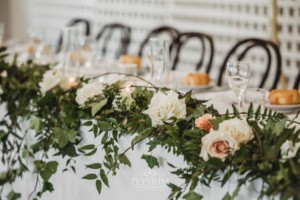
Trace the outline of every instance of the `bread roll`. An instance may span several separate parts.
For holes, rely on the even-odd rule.
[[[119,64],[135,64],[137,65],[137,69],[140,70],[141,68],[141,61],[140,57],[136,55],[132,55],[124,54],[125,55],[121,55],[119,59]]]
[[[196,86],[205,85],[209,84],[210,80],[210,78],[208,74],[204,73],[190,73],[186,75],[183,80],[183,84],[186,86]]]
[[[288,105],[299,104],[300,102],[300,96],[298,90],[285,90],[275,89],[271,91],[269,95],[269,100],[270,104],[277,105]]]

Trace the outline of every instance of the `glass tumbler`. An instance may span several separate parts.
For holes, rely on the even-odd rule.
[[[150,46],[149,50],[148,59],[150,67],[151,81],[156,85],[160,86],[168,82],[168,76],[167,78],[168,72],[167,74],[168,69],[169,59],[169,42],[166,40],[160,40],[157,38],[150,38]]]
[[[64,73],[72,74],[72,75],[77,77],[79,68],[80,62],[82,58],[81,57],[79,46],[79,31],[77,27],[65,27],[63,30],[62,54],[62,65]]]

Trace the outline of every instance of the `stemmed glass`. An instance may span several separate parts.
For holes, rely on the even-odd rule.
[[[232,89],[237,96],[238,98],[238,106],[241,111],[242,111],[242,108],[243,96],[248,84],[249,78],[250,80],[251,72],[250,66],[248,63],[236,61],[235,62],[231,62],[227,63],[226,72],[227,80],[231,89]]]

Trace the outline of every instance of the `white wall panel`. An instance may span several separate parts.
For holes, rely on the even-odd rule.
[[[206,33],[212,35],[214,39],[216,52],[212,71],[217,72],[221,62],[224,58],[226,52],[240,39],[248,37],[259,37],[265,39],[272,39],[271,29],[271,0],[165,0],[57,0],[29,0],[32,12],[30,12],[30,25],[49,29],[48,39],[53,43],[56,43],[59,31],[72,17],[83,17],[91,20],[93,27],[92,31],[94,36],[104,24],[112,22],[119,22],[129,25],[133,28],[132,33],[132,41],[129,51],[131,53],[136,53],[140,43],[150,29],[162,24],[169,24],[177,28],[182,31],[197,31]],[[280,46],[283,57],[283,71],[291,82],[294,78],[300,67],[300,0],[278,0],[279,9],[278,15]],[[263,62],[259,51],[253,53],[250,60],[258,75]],[[192,44],[187,46],[189,49],[182,58],[187,62],[190,60],[195,60],[195,48]]]

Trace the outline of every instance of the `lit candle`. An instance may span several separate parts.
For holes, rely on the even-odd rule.
[[[76,87],[77,85],[76,79],[74,77],[70,77],[69,79],[69,83],[68,83],[70,88]]]
[[[122,94],[122,95],[126,97],[131,96],[132,90],[131,89],[131,85],[130,84],[128,85],[123,89]]]

